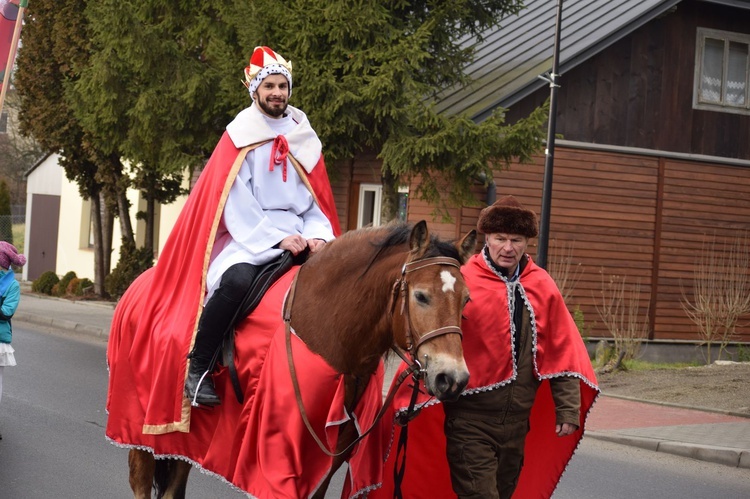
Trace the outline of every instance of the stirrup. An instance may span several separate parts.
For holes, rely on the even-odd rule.
[[[214,407],[221,404],[221,400],[214,388],[211,384],[211,380],[206,380],[206,376],[211,374],[207,369],[200,377],[194,387],[192,394],[190,388],[192,386],[190,373],[184,387],[185,396],[190,400],[191,407]],[[208,383],[205,390],[210,390],[212,393],[200,393],[204,381]],[[202,402],[198,400],[201,396],[205,398]],[[196,379],[193,375],[191,379]]]
[[[198,407],[202,404],[199,404],[197,401],[198,394],[201,386],[205,378],[205,377],[208,373],[207,369],[200,378],[195,388],[193,397],[191,401],[191,406],[194,407]]]

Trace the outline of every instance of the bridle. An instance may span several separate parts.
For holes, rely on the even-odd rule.
[[[392,325],[395,319],[394,314],[398,300],[402,300],[400,314],[404,316],[405,340],[407,355],[395,342],[391,347],[404,361],[408,367],[403,371],[392,385],[382,406],[369,428],[340,452],[332,453],[317,435],[309,421],[302,399],[292,354],[291,339],[291,311],[299,272],[295,275],[285,302],[283,316],[285,324],[285,337],[288,363],[297,402],[303,421],[309,432],[323,452],[330,457],[342,456],[371,432],[388,409],[401,384],[411,375],[414,381],[411,402],[408,410],[397,418],[397,423],[404,426],[419,413],[414,409],[419,388],[419,380],[424,377],[425,371],[416,356],[419,347],[426,342],[440,336],[448,334],[459,334],[462,338],[462,332],[459,326],[447,326],[435,329],[419,337],[415,343],[409,312],[408,299],[409,284],[406,275],[433,265],[450,265],[460,269],[460,263],[454,258],[441,256],[406,262],[403,266],[401,275],[395,282],[392,288],[391,303],[389,309],[389,317]]]
[[[407,358],[402,349],[396,343],[390,348],[397,353],[415,373],[421,373],[420,378],[424,374],[423,369],[417,358],[417,351],[421,345],[437,337],[448,334],[457,334],[462,337],[462,332],[459,326],[446,326],[432,330],[420,336],[416,342],[413,340],[412,327],[408,296],[409,284],[406,276],[412,272],[420,270],[433,265],[450,265],[460,269],[460,264],[456,259],[448,257],[433,257],[425,259],[407,262],[402,267],[401,277],[397,279],[392,288],[391,304],[389,315],[392,323],[397,302],[401,297],[401,305],[400,314],[404,316],[404,335],[406,350],[411,358]]]
[[[406,451],[408,435],[408,423],[418,415],[422,408],[416,408],[419,391],[419,380],[423,378],[425,373],[424,369],[417,357],[418,350],[421,345],[437,337],[447,334],[457,334],[463,339],[461,328],[457,326],[445,326],[428,332],[420,336],[415,343],[413,340],[411,318],[409,312],[409,285],[407,279],[409,273],[434,265],[452,265],[460,270],[460,264],[457,260],[447,257],[435,257],[426,259],[408,262],[403,266],[401,277],[394,283],[390,310],[391,322],[399,296],[402,300],[400,313],[404,316],[404,337],[408,356],[394,343],[391,348],[401,357],[408,367],[400,376],[396,383],[392,387],[392,391],[396,391],[407,376],[411,373],[413,380],[411,397],[407,409],[396,414],[395,422],[402,427],[396,450],[394,470],[394,498],[402,499],[401,485],[406,471]]]

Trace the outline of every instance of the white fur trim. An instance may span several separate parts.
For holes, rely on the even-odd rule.
[[[309,174],[313,169],[320,159],[322,152],[322,145],[316,133],[312,128],[305,113],[292,106],[288,106],[287,111],[298,125],[289,133],[285,135],[290,148],[290,153],[303,167]],[[226,129],[235,147],[242,148],[250,145],[273,140],[277,135],[266,123],[260,110],[254,104],[239,113],[232,122],[227,125]]]

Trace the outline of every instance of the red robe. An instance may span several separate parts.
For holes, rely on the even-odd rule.
[[[556,285],[546,272],[529,260],[519,279],[533,312],[532,325],[535,346],[534,361],[536,377],[543,380],[532,408],[529,432],[526,439],[524,464],[514,498],[550,497],[582,437],[587,416],[599,392],[595,374],[582,339]],[[472,257],[461,269],[472,296],[464,312],[465,319],[462,325],[464,354],[470,374],[470,381],[462,396],[499,387],[511,381],[515,375],[511,349],[510,319],[506,284],[489,268],[481,253]],[[409,425],[405,475],[402,484],[403,497],[411,499],[456,498],[451,486],[449,467],[445,456],[444,413],[438,402],[423,397],[422,402],[428,404]],[[581,396],[581,417],[578,431],[567,437],[557,437],[555,433],[555,407],[550,391],[549,378],[562,375],[576,377],[580,380]],[[383,487],[368,497],[393,497],[393,471],[400,427],[394,426],[394,434],[386,464]],[[393,405],[396,412],[407,409],[411,391],[402,387]],[[472,317],[484,317],[484,320],[471,320]]]
[[[144,411],[144,433],[165,433],[173,431],[190,431],[190,404],[182,395],[187,369],[187,356],[193,341],[205,294],[205,280],[214,239],[230,187],[249,148],[237,149],[225,132],[219,142],[180,214],[155,267],[145,272],[138,280],[148,280],[148,286],[130,290],[121,298],[117,308],[124,310],[132,307],[131,301],[139,302],[140,311],[138,317],[130,317],[132,323],[125,326],[113,323],[110,338],[122,336],[121,327],[129,328],[128,337],[132,337],[132,344],[126,345],[136,381],[135,388]],[[298,167],[301,177],[308,180],[321,208],[331,222],[336,234],[340,232],[334,203],[322,156],[310,175]],[[116,342],[110,341],[108,355],[112,358],[118,348]],[[111,399],[113,380],[111,376],[109,400]]]
[[[257,497],[297,497],[309,494],[329,470],[331,460],[320,451],[300,419],[286,362],[281,306],[294,272],[285,275],[271,287],[254,313],[238,325],[235,356],[241,386],[245,389],[245,404],[238,403],[224,367],[215,376],[216,388],[223,405],[209,410],[193,410],[182,393],[187,371],[187,356],[193,342],[205,294],[205,280],[214,239],[228,191],[249,148],[237,149],[225,132],[190,195],[155,267],[138,276],[119,302],[113,317],[107,355],[110,372],[107,405],[106,437],[121,447],[149,449],[158,457],[181,457],[221,477]],[[350,417],[343,413],[343,378],[293,335],[295,363],[300,376],[301,389],[312,424],[332,447],[338,426]],[[310,174],[297,168],[338,236],[340,229],[322,156]],[[350,478],[345,487],[355,492],[370,486],[379,473],[383,462],[355,449]],[[381,405],[382,368],[374,374],[362,401],[354,411],[360,429],[368,428]]]

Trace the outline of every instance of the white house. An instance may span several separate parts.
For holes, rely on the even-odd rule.
[[[46,271],[53,271],[60,276],[73,270],[79,278],[94,279],[94,256],[91,229],[91,203],[81,197],[77,184],[67,179],[59,163],[60,155],[50,154],[40,160],[26,172],[27,190],[25,239],[24,249],[29,262],[23,267],[23,280],[33,281]],[[155,245],[158,257],[187,197],[182,195],[171,205],[157,205]],[[138,191],[132,190],[127,194],[131,204],[131,221],[136,233],[136,244],[141,245],[145,239],[145,222],[136,220],[136,211],[145,209],[145,201],[140,198]],[[121,235],[119,224],[114,225],[112,266],[116,264],[119,257]]]

